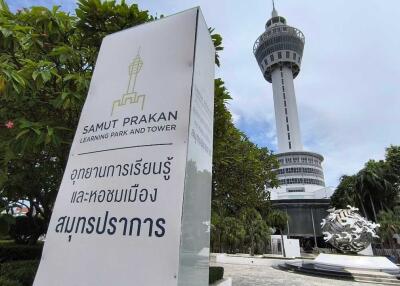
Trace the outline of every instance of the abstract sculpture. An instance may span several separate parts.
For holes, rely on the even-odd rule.
[[[379,225],[367,220],[358,213],[358,209],[347,205],[348,209],[341,209],[335,210],[335,208],[328,210],[329,214],[321,223],[322,232],[324,235],[324,240],[329,243],[334,247],[344,252],[358,253],[368,247],[368,245],[372,242],[373,238],[377,238],[375,230]]]

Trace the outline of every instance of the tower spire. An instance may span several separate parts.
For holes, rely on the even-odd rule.
[[[272,0],[273,8],[271,15],[272,13],[272,17],[277,17],[278,15],[278,14],[275,8],[274,1],[275,0]]]

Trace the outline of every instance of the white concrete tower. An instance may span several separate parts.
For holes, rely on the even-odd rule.
[[[312,152],[303,151],[294,86],[294,79],[299,73],[302,59],[305,40],[303,33],[299,30],[286,24],[286,19],[278,15],[273,5],[272,17],[265,24],[265,32],[256,40],[253,50],[254,54],[265,79],[272,84],[275,115],[278,144],[278,159],[281,167],[277,170],[281,188],[271,190],[271,199],[314,199],[327,197],[322,166],[323,156]]]

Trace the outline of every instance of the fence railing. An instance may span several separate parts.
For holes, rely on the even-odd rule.
[[[400,249],[392,250],[394,249],[385,249],[377,248],[373,248],[373,251],[374,255],[381,256],[391,256],[395,253],[397,253],[397,256],[400,256]]]

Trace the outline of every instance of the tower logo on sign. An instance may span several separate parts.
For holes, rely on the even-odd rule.
[[[113,101],[111,115],[112,116],[117,108],[129,104],[139,104],[139,105],[143,111],[146,95],[142,94],[139,95],[135,90],[136,81],[139,73],[143,66],[143,61],[140,55],[140,47],[137,54],[129,66],[129,79],[126,92],[122,96],[120,99]]]

